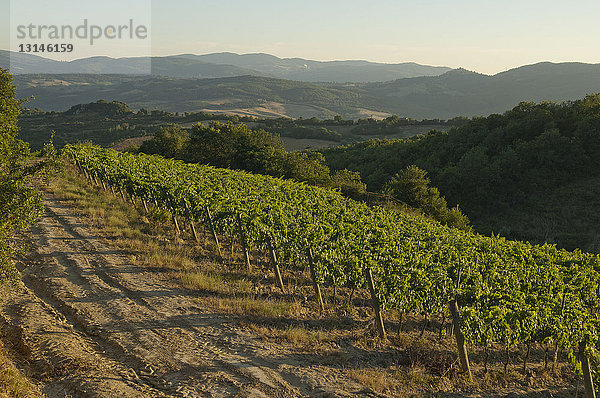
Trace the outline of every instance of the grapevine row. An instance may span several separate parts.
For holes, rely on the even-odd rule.
[[[422,217],[366,205],[346,198],[336,191],[285,180],[243,172],[185,163],[156,156],[126,154],[89,145],[66,146],[65,151],[80,167],[103,181],[136,197],[155,202],[176,215],[198,222],[208,223],[206,208],[210,209],[216,229],[223,234],[234,234],[241,219],[248,248],[272,246],[283,264],[298,260],[306,261],[305,253],[311,248],[317,282],[353,288],[368,288],[365,269],[371,270],[375,282],[375,293],[383,309],[395,308],[405,312],[431,316],[448,311],[448,303],[457,300],[466,343],[486,348],[498,342],[508,347],[535,342],[554,343],[570,353],[581,341],[587,345],[587,355],[594,355],[599,345],[600,307],[600,259],[596,256],[578,251],[569,252],[548,244],[539,246],[493,236],[488,237],[447,227]]]

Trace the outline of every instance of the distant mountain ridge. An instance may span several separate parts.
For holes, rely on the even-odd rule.
[[[417,119],[450,119],[457,116],[485,116],[512,108],[522,101],[552,101],[559,102],[581,98],[587,94],[600,92],[600,64],[569,63],[555,64],[545,62],[517,68],[491,76],[460,69],[448,71],[443,75],[400,79],[388,82],[344,84],[303,82],[251,75],[203,79],[150,76],[88,74],[57,74],[17,75],[14,80],[19,98],[34,97],[26,106],[48,110],[63,111],[74,105],[93,102],[100,99],[122,101],[137,109],[142,107],[177,112],[207,111],[266,117],[309,117],[329,118],[338,114],[346,118],[385,117],[390,114]]]
[[[365,84],[360,87],[385,105],[385,110],[399,115],[417,118],[438,118],[445,119],[457,116],[486,116],[493,113],[500,113],[515,106],[521,101],[536,102],[550,101],[559,102],[578,99],[588,94],[600,92],[600,64],[542,62],[535,64],[518,67],[492,76],[460,69],[453,70],[436,77],[420,77],[408,79],[401,79],[391,82]]]
[[[141,70],[147,70],[150,61],[152,75],[179,78],[209,78],[232,77],[248,75],[269,77],[308,82],[334,82],[341,83],[350,82],[359,83],[385,81],[421,76],[438,76],[452,69],[451,68],[421,65],[414,63],[386,64],[364,61],[335,61],[325,62],[294,58],[280,58],[266,54],[250,54],[218,53],[202,55],[187,54],[161,57],[116,58],[104,57],[94,57],[65,62],[55,61],[35,55],[11,52],[0,50],[0,67],[7,68],[10,64],[13,74],[87,74],[91,73],[102,74],[139,74]]]
[[[189,58],[217,64],[224,64],[256,70],[270,76],[292,80],[312,82],[336,82],[340,83],[349,82],[378,82],[422,76],[438,76],[452,69],[447,67],[426,66],[410,62],[395,64],[378,63],[361,60],[335,61],[316,61],[299,58],[280,58],[267,54],[248,54],[240,55],[232,53],[215,53],[204,55],[182,55]]]

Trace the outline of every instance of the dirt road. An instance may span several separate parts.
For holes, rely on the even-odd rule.
[[[215,313],[201,304],[200,300],[188,291],[177,286],[161,270],[131,265],[128,254],[114,250],[75,214],[74,210],[49,195],[46,199],[47,210],[39,223],[22,236],[32,243],[32,254],[19,265],[23,275],[21,287],[3,293],[0,303],[0,331],[21,353],[16,363],[28,370],[48,397],[228,397],[373,396],[360,385],[345,376],[341,369],[312,363],[307,357],[252,335],[248,330],[239,327],[235,316]]]

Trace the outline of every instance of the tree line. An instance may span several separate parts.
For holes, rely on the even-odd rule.
[[[452,128],[448,132],[432,131],[428,134],[400,140],[372,140],[349,146],[330,149],[323,152],[331,170],[344,169],[358,171],[370,190],[381,190],[398,170],[414,165],[427,171],[432,184],[438,188],[451,205],[459,204],[483,233],[505,232],[508,237],[540,241],[547,240],[539,224],[556,221],[564,231],[558,231],[554,242],[568,248],[581,247],[586,238],[583,231],[569,230],[595,217],[596,202],[587,198],[586,192],[596,192],[600,186],[600,94],[587,96],[579,100],[561,103],[546,102],[540,103],[523,102],[507,113],[475,118],[462,127]],[[526,218],[532,224],[521,229],[511,228]],[[590,234],[597,228],[589,224]],[[564,202],[568,202],[571,209],[565,209]]]

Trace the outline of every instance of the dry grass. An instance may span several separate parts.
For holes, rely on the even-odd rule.
[[[196,270],[183,273],[179,276],[183,286],[191,289],[200,290],[216,293],[223,293],[233,295],[239,295],[250,294],[252,291],[252,283],[245,279],[227,279],[222,276],[224,275],[210,274]]]
[[[239,315],[243,315],[248,317],[269,318],[279,318],[287,316],[294,316],[298,304],[281,301],[260,299],[250,297],[230,298],[217,297],[213,296],[208,298],[208,302],[214,310],[225,313]]]
[[[324,330],[311,330],[301,326],[289,326],[283,330],[278,328],[264,326],[249,322],[248,327],[257,334],[268,340],[282,342],[296,349],[304,351],[312,351],[319,350],[324,346],[322,345],[335,339],[333,335],[329,332]]]
[[[187,252],[186,248],[175,245],[167,245],[167,247],[162,247],[150,244],[145,247],[148,253],[142,253],[140,260],[143,264],[155,267],[169,269],[178,271],[183,270],[194,270],[197,266],[196,261],[191,257],[192,253]],[[144,250],[144,248],[135,244],[128,250]],[[125,249],[128,244],[127,242],[116,242],[121,248]]]
[[[0,342],[0,398],[18,398],[41,397],[42,395],[38,388],[20,372],[6,355],[4,348]]]
[[[355,380],[364,386],[379,394],[391,394],[392,396],[413,397],[422,397],[424,391],[436,391],[440,392],[452,390],[453,384],[446,378],[436,378],[429,373],[426,368],[419,364],[415,364],[408,367],[394,368],[390,369],[364,368],[351,369],[347,371],[348,376]]]
[[[86,182],[72,171],[63,177],[52,182],[49,189],[55,196],[74,205],[81,213],[87,217],[91,224],[99,228],[103,236],[109,239],[111,246],[136,254],[133,261],[137,264],[176,270],[185,270],[194,268],[196,264],[193,258],[199,253],[194,252],[194,248],[184,244],[174,233],[168,224],[169,220],[144,214],[143,210],[123,201],[120,197],[114,197],[109,193],[99,192],[95,189],[86,187]]]

